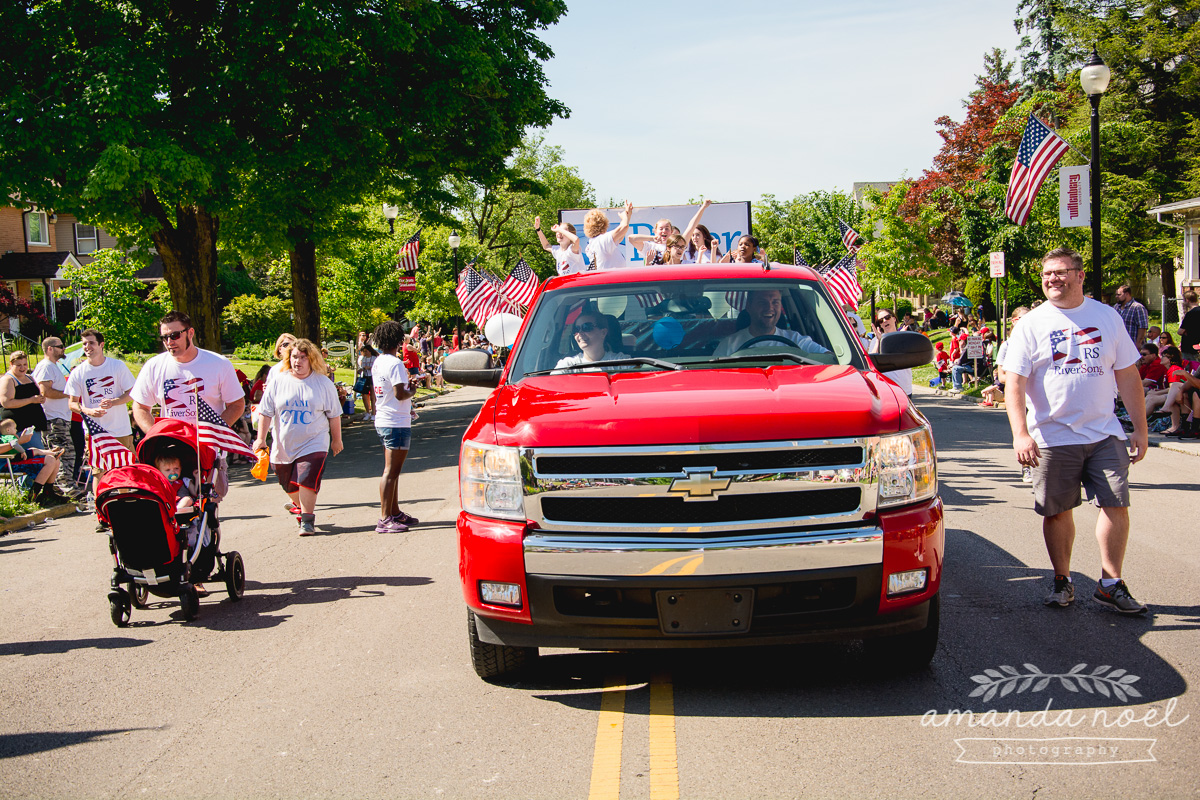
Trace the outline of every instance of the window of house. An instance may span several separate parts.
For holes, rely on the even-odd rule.
[[[75,227],[76,249],[76,255],[86,255],[95,252],[98,248],[98,234],[96,226],[76,223]]]
[[[49,245],[49,228],[47,216],[44,212],[31,212],[26,215],[26,225],[27,243],[31,245]]]
[[[40,284],[32,284],[30,287],[30,301],[44,313],[47,309],[45,287]]]

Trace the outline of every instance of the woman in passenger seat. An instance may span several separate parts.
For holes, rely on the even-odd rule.
[[[582,353],[561,359],[555,366],[556,371],[593,362],[626,359],[631,357],[625,353],[617,352],[612,348],[620,346],[620,334],[619,327],[612,316],[601,314],[593,308],[585,307],[573,323],[572,329],[574,341]]]

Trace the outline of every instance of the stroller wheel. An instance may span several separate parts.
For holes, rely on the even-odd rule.
[[[185,620],[191,621],[197,618],[199,611],[199,596],[195,586],[189,583],[182,586],[180,590],[180,594],[181,606]]]
[[[140,609],[147,609],[149,592],[146,586],[130,582],[125,585],[125,590],[131,598],[133,607]]]
[[[243,597],[245,586],[245,575],[243,559],[237,551],[232,551],[225,555],[225,583],[230,600],[234,602],[238,601]]]
[[[109,593],[108,597],[110,609],[110,617],[115,625],[122,628],[127,626],[131,618],[131,614],[132,606],[130,596],[127,592],[121,589],[116,589]]]

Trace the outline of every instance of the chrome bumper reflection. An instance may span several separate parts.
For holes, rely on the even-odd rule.
[[[531,534],[524,539],[525,570],[530,574],[572,576],[644,576],[725,575],[812,570],[883,563],[883,534],[879,528],[858,528],[802,535],[794,533],[705,539],[632,537],[559,534]]]

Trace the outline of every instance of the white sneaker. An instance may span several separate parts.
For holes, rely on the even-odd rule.
[[[373,417],[371,413],[364,412],[361,418],[364,421],[372,421]]]
[[[1021,479],[1023,483],[1031,484],[1033,481],[1032,471],[1030,467],[1026,466],[1022,468]]]

